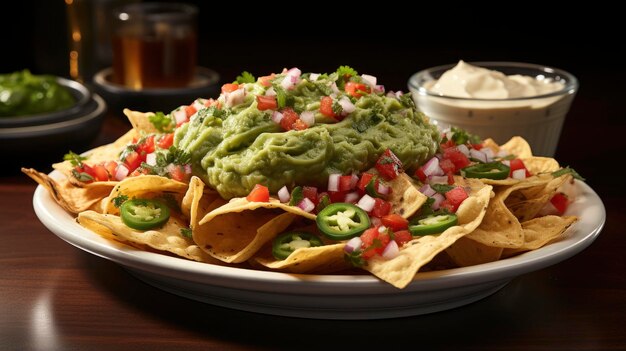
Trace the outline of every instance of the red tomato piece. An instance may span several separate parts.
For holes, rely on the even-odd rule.
[[[351,183],[352,181],[352,176],[350,175],[343,175],[345,176],[341,176],[339,180],[339,191],[346,191],[346,192],[352,189]]]
[[[94,175],[95,180],[100,181],[108,181],[109,179],[109,174],[107,170],[103,164],[97,164],[97,165],[92,166],[95,177]]]
[[[527,177],[531,176],[531,174],[526,167],[522,160],[517,158],[515,159],[510,160],[510,172],[509,177],[511,177],[514,171],[520,169],[524,169]]]
[[[345,191],[329,191],[328,193],[330,200],[332,203],[339,202],[344,202],[346,195],[349,192]]]
[[[246,198],[248,201],[253,202],[268,202],[269,200],[269,190],[267,187],[257,183]]]
[[[333,99],[329,96],[325,96],[321,98],[320,107],[320,112],[324,115],[328,117],[332,117],[335,118],[336,116],[335,112],[334,112],[332,107],[333,103]]]
[[[294,110],[290,108],[286,108],[282,110],[283,117],[280,122],[282,128],[287,131],[295,129],[296,130],[305,130],[308,126],[300,119],[298,114]]]
[[[158,147],[162,148],[163,149],[169,149],[169,147],[171,147],[173,143],[174,134],[173,133],[169,133],[162,136],[157,143]]]
[[[389,214],[391,209],[391,203],[380,198],[375,198],[375,202],[374,207],[370,213],[373,216],[378,218],[382,218],[384,216]]]
[[[425,183],[427,179],[427,177],[423,171],[421,167],[420,167],[415,171],[415,175],[420,181]]]
[[[118,165],[116,161],[108,161],[104,163],[104,165],[109,175],[109,178],[111,178],[115,175],[116,171]]]
[[[466,191],[462,187],[458,186],[453,189],[445,193],[446,200],[442,201],[441,206],[447,209],[452,213],[456,212],[458,208],[463,201],[469,197]]]
[[[221,91],[223,93],[229,93],[239,89],[239,84],[235,83],[227,83],[222,86]]]
[[[406,243],[407,242],[413,239],[413,238],[409,231],[407,230],[403,230],[395,232],[394,233],[394,240],[400,247]]]
[[[310,201],[316,205],[317,205],[318,201],[318,197],[317,188],[315,187],[308,186],[304,186],[302,189],[304,197],[309,199]]]
[[[146,155],[155,151],[155,146],[154,141],[155,135],[151,135],[143,139],[142,143],[137,145],[136,152],[140,155],[141,159],[145,161],[145,157]]]
[[[142,161],[139,155],[136,151],[130,151],[126,156],[123,161],[130,172],[132,172],[140,166]]]
[[[365,84],[350,81],[345,84],[345,89],[344,87],[345,92],[354,97],[359,98],[362,96],[370,93],[370,87]]]
[[[194,105],[193,104],[191,105],[185,106],[185,111],[187,118],[191,117],[191,116],[197,112],[197,111]]]
[[[408,228],[408,225],[409,221],[398,214],[390,214],[383,216],[381,219],[382,224],[390,228],[395,231],[403,230]]]
[[[186,177],[183,166],[177,165],[173,166],[175,167],[170,167],[169,174],[170,178],[174,180],[181,181],[183,181]]]
[[[443,156],[443,161],[449,160],[450,162],[454,164],[454,168],[453,173],[458,173],[460,169],[469,166],[471,162],[467,156],[460,151],[458,149],[456,146],[444,149]],[[442,162],[440,162],[440,166],[443,169]],[[443,170],[447,172],[446,169]]]
[[[257,81],[263,86],[266,87],[270,87],[271,85],[271,81],[275,78],[275,74],[273,72],[271,75],[267,76],[263,76],[259,77]]]
[[[386,180],[392,180],[396,178],[402,170],[402,163],[394,153],[388,148],[379,158],[376,163],[375,166],[381,176]]]
[[[258,95],[256,96],[257,102],[257,108],[262,111],[267,110],[275,110],[277,107],[277,101],[275,96],[268,96]]]
[[[563,215],[564,213],[567,209],[569,205],[569,198],[563,193],[559,192],[554,194],[550,201],[557,211],[558,211],[559,215]]]
[[[357,188],[359,192],[362,196],[366,191],[366,187],[374,176],[373,174],[369,173],[363,173],[360,178],[357,184]]]

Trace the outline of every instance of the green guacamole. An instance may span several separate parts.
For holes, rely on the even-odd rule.
[[[46,75],[33,75],[27,70],[6,74],[0,74],[0,117],[19,116],[30,115],[57,111],[69,108],[75,103],[75,99],[71,93],[64,87],[58,84],[54,76]]]
[[[244,83],[245,95],[242,101],[230,107],[224,93],[217,99],[223,107],[202,109],[176,132],[174,145],[191,155],[193,173],[215,189],[226,199],[234,197],[247,195],[256,183],[265,185],[274,193],[283,186],[302,185],[326,186],[329,174],[335,173],[348,174],[369,169],[386,149],[391,149],[399,158],[407,171],[423,163],[436,153],[439,141],[439,135],[435,126],[431,125],[423,114],[417,111],[409,95],[399,98],[387,96],[383,93],[372,93],[356,98],[339,89],[345,84],[337,73],[324,74],[311,81],[308,74],[302,74],[297,83],[289,89],[282,89],[280,83],[286,77],[284,72],[274,78],[270,88],[257,83]],[[290,107],[300,114],[304,111],[313,111],[316,123],[303,130],[285,130],[271,118],[273,110],[259,110],[256,96],[265,94],[271,88],[283,95],[285,107]],[[354,111],[340,118],[327,117],[320,112],[320,99],[329,95],[338,100],[347,96],[355,107]],[[358,82],[359,76],[349,78]]]

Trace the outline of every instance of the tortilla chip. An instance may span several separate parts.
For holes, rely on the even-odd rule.
[[[284,260],[277,260],[273,257],[272,252],[271,245],[267,245],[253,260],[257,263],[269,269],[293,273],[307,273],[326,274],[342,270],[351,268],[344,258],[344,251],[345,243],[335,243],[321,246],[297,249]]]
[[[415,214],[426,201],[428,197],[421,193],[418,187],[410,177],[404,173],[402,173],[397,177],[388,183],[391,189],[391,194],[389,197],[388,201],[392,204],[391,213],[395,213],[400,214],[403,218],[408,218]]]
[[[434,258],[437,254],[443,251],[459,239],[474,230],[483,220],[492,192],[492,187],[469,179],[466,185],[472,189],[469,197],[461,204],[457,212],[459,224],[449,228],[439,235],[427,235],[411,240],[402,247],[398,256],[390,260],[386,260],[379,256],[375,256],[363,268],[383,280],[400,289],[406,287],[414,278],[419,269]]]
[[[533,157],[524,158],[522,160],[524,164],[530,173],[534,175],[538,175],[542,173],[551,173],[556,171],[560,169],[560,165],[554,158],[533,156]]]
[[[523,188],[513,192],[504,202],[507,207],[520,222],[524,222],[532,219],[537,216],[542,209],[550,200],[560,187],[567,182],[572,180],[572,176],[568,174],[555,178],[548,174],[537,178],[545,181],[541,184],[534,186]]]
[[[147,113],[135,111],[125,108],[123,112],[137,132],[143,132],[148,134],[153,133],[158,133],[160,132],[149,119],[149,117],[156,115],[152,112],[147,112]]]
[[[558,238],[574,223],[579,219],[575,216],[569,216],[559,217],[561,216],[547,215],[549,216],[539,217],[522,223],[524,233],[525,241],[523,245],[516,249],[505,249],[503,253],[503,257],[509,257],[519,253],[540,248]]]
[[[270,209],[280,209],[315,221],[316,216],[315,214],[303,211],[298,206],[291,206],[285,203],[281,203],[278,199],[272,198],[267,202],[250,202],[244,197],[242,198],[232,198],[229,202],[210,212],[200,221],[200,225],[207,223],[216,217],[225,214],[234,212],[251,211],[261,208]]]
[[[119,216],[108,214],[101,214],[94,211],[86,211],[78,214],[78,222],[82,225],[85,220],[93,221],[109,229],[112,235],[116,237],[121,241],[126,241],[138,244],[144,244],[158,250],[170,252],[184,258],[196,261],[215,264],[221,264],[219,262],[199,248],[191,239],[184,237],[181,233],[181,229],[187,228],[187,225],[174,217],[171,217],[165,225],[159,229],[143,231],[135,230],[125,225]]]
[[[503,249],[502,247],[494,247],[485,245],[471,239],[466,236],[459,239],[445,251],[456,265],[462,267],[486,263],[496,261],[500,259]]]
[[[185,183],[156,175],[139,175],[141,176],[129,177],[117,183],[108,196],[104,200],[102,205],[103,213],[115,214],[119,213],[119,209],[114,204],[114,199],[120,195],[124,195],[131,199],[136,197],[151,198],[167,193],[175,194],[181,196],[189,189],[189,185]]]
[[[510,154],[514,155],[518,158],[522,159],[529,158],[533,156],[531,148],[529,144],[526,140],[519,136],[515,136],[508,141],[504,144],[499,147],[505,150]]]
[[[45,188],[46,188],[55,201],[63,208],[70,213],[77,214],[83,211],[99,206],[101,199],[108,196],[114,186],[108,182],[94,182],[92,186],[88,187],[79,187],[69,182],[67,178],[59,180],[54,179],[46,174],[37,171],[31,168],[23,168],[20,170]]]

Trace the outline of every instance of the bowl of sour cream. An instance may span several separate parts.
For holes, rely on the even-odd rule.
[[[504,143],[514,136],[521,136],[529,142],[535,155],[544,156],[553,156],[556,150],[562,127],[579,85],[577,77],[561,69],[536,64],[513,62],[482,62],[468,63],[460,60],[458,63],[429,68],[418,72],[410,77],[408,85],[418,108],[443,130],[454,125],[484,138],[489,137],[500,143]]]

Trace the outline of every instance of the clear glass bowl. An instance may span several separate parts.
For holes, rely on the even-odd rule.
[[[535,154],[541,156],[554,156],[563,124],[579,86],[578,81],[575,76],[561,69],[536,64],[513,62],[469,62],[470,64],[501,72],[507,75],[519,74],[542,79],[547,79],[563,83],[563,88],[552,93],[537,96],[500,99],[484,99],[447,96],[432,92],[427,87],[429,83],[440,78],[442,74],[457,64],[451,64],[429,68],[418,72],[411,76],[408,82],[408,87],[418,108],[428,116],[434,124],[444,128],[451,126],[459,127],[485,138],[491,138],[500,143],[504,143],[514,136],[521,136],[529,142]]]

